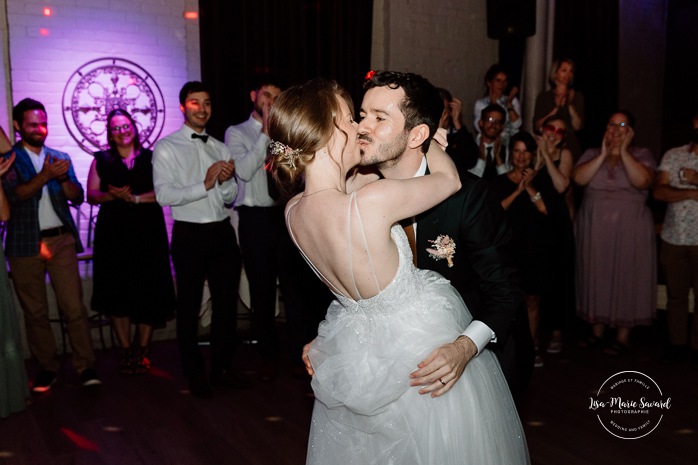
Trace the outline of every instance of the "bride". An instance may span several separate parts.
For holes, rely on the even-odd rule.
[[[286,220],[290,235],[312,268],[335,295],[308,355],[313,373],[312,386],[316,397],[308,447],[307,464],[528,464],[528,454],[520,421],[496,358],[487,351],[472,360],[459,380],[443,395],[433,393],[451,380],[438,380],[434,386],[411,387],[410,374],[434,348],[457,338],[471,317],[458,293],[439,273],[414,268],[408,239],[397,222],[426,210],[458,191],[461,182],[449,157],[434,143],[427,153],[430,175],[406,180],[377,180],[366,184],[347,174],[361,161],[357,141],[358,125],[353,118],[353,105],[347,93],[333,81],[315,79],[282,92],[272,108],[269,121],[271,168],[279,185],[288,192],[301,185],[304,189],[287,203]],[[429,139],[429,128],[422,124],[409,132],[418,144]]]

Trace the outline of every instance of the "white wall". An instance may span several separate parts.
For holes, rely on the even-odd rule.
[[[374,0],[374,9],[371,69],[415,72],[429,79],[434,85],[448,89],[454,96],[462,100],[465,119],[468,128],[472,128],[474,101],[484,95],[484,73],[498,58],[498,42],[487,37],[486,1],[482,0],[444,0],[435,3],[429,0]]]
[[[200,77],[198,19],[186,20],[183,15],[185,9],[198,11],[198,3],[194,0],[59,0],[47,1],[25,0],[2,0],[6,4],[9,29],[9,47],[12,105],[27,97],[37,99],[46,105],[49,121],[49,134],[47,145],[70,154],[73,159],[78,177],[84,184],[92,157],[73,140],[63,119],[62,98],[64,89],[73,72],[89,61],[105,57],[116,57],[134,62],[147,71],[157,83],[163,95],[165,104],[165,120],[162,136],[175,130],[183,123],[178,101],[179,90],[186,80]],[[43,7],[50,7],[54,13],[50,16],[44,16]]]

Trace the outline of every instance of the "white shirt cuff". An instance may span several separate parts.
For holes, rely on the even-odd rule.
[[[491,342],[496,342],[496,334],[484,323],[474,319],[463,332],[462,335],[468,337],[474,342],[478,349],[478,354]]]
[[[485,160],[478,158],[474,167],[473,167],[468,171],[475,175],[481,178],[482,178],[483,175],[485,170],[486,164]]]
[[[508,173],[510,170],[510,166],[509,168],[508,164],[504,163],[504,164],[496,166],[496,170],[498,175],[500,175]]]

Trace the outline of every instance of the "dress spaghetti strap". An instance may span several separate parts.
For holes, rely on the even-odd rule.
[[[356,192],[351,192],[347,217],[347,235],[349,259],[350,274],[351,274],[356,294],[362,299],[361,295],[357,287],[353,267],[351,240],[351,207],[353,203],[359,225],[359,229],[360,229],[371,268],[372,274],[379,294],[381,290],[376,274],[366,237],[356,199]]]

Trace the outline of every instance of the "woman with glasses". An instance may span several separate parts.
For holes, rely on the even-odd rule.
[[[556,114],[545,120],[542,127],[542,135],[536,137],[538,154],[536,170],[547,185],[552,187],[546,203],[548,210],[550,233],[550,241],[546,246],[551,252],[550,267],[551,271],[548,289],[541,301],[542,326],[552,333],[546,351],[552,355],[562,351],[562,332],[570,328],[575,314],[575,289],[574,266],[575,252],[573,226],[572,227],[573,207],[570,184],[570,180],[573,164],[571,152],[565,145],[567,126],[563,118]]]
[[[567,130],[565,140],[574,160],[578,159],[581,154],[581,145],[575,133],[584,127],[584,99],[582,93],[573,88],[575,69],[573,61],[567,58],[554,61],[550,69],[548,81],[552,89],[540,93],[536,100],[533,121],[533,126],[538,134],[547,119],[556,115],[561,117],[565,122]]]
[[[584,197],[575,222],[577,246],[577,283],[578,311],[592,326],[593,334],[587,344],[591,346],[601,346],[606,326],[616,327],[615,342],[605,347],[604,352],[610,355],[620,355],[627,351],[630,341],[630,331],[633,326],[651,324],[656,310],[656,273],[655,250],[656,242],[653,218],[646,204],[648,190],[655,178],[656,163],[649,150],[631,145],[634,134],[634,119],[628,111],[617,111],[611,115],[600,148],[586,150],[572,172],[572,181],[585,188]]]
[[[169,259],[168,239],[162,209],[155,199],[152,174],[152,151],[141,146],[136,122],[126,110],[114,109],[108,114],[106,126],[108,149],[96,153],[88,175],[87,200],[92,205],[100,205],[95,231],[94,250],[94,281],[92,301],[93,310],[110,316],[120,345],[119,369],[122,374],[141,374],[150,371],[148,348],[154,328],[163,326],[174,310],[174,289]],[[131,323],[137,326],[135,342],[131,337]]]

